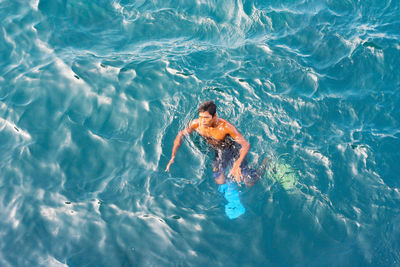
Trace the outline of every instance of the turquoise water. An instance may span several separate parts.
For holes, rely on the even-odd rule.
[[[398,266],[400,261],[400,183],[399,179],[400,139],[400,2],[387,0],[257,1],[200,1],[54,0],[10,1],[0,0],[0,189],[0,266]],[[235,125],[252,146],[247,160],[255,167],[267,156],[276,166],[253,188],[240,188],[240,198],[247,212],[232,221],[224,213],[225,200],[212,178],[211,162],[213,154],[197,134],[183,142],[170,173],[164,173],[176,134],[195,118],[198,103],[213,98],[218,106],[218,114]]]

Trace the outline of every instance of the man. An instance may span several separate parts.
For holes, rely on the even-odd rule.
[[[213,161],[213,172],[216,184],[224,184],[226,180],[226,171],[231,166],[228,177],[240,184],[244,182],[246,186],[251,186],[256,183],[260,176],[254,170],[249,168],[247,164],[246,157],[250,148],[250,144],[246,140],[233,125],[224,119],[218,117],[216,113],[216,104],[212,101],[206,101],[199,106],[199,118],[192,121],[187,128],[179,132],[174,142],[171,158],[167,166],[165,171],[169,171],[170,167],[174,162],[176,153],[183,141],[184,137],[196,131],[207,140],[208,144],[215,150],[215,157]]]

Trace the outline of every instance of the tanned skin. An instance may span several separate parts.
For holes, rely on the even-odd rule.
[[[238,183],[241,183],[243,180],[240,165],[245,158],[250,148],[250,144],[245,139],[231,123],[221,118],[217,117],[217,113],[212,116],[208,111],[203,112],[199,112],[199,118],[192,121],[187,128],[179,132],[174,142],[171,158],[167,166],[165,171],[168,172],[175,159],[176,152],[182,143],[184,137],[196,131],[209,142],[208,143],[214,147],[220,146],[228,135],[232,137],[235,141],[241,145],[240,154],[239,158],[234,163],[227,177],[231,178]],[[217,184],[224,184],[226,178],[224,174],[221,174],[221,176],[215,179]]]

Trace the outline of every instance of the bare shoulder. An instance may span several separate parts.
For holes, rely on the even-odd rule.
[[[195,119],[189,123],[189,128],[196,129],[199,127],[199,119]]]
[[[199,121],[200,120],[196,119],[190,122],[188,127],[185,130],[186,133],[190,134],[196,130],[197,130],[197,129],[199,126]]]
[[[184,137],[185,136],[192,133],[198,128],[199,124],[198,119],[194,119],[196,120],[191,121],[187,127],[180,132],[181,135],[182,133]]]
[[[224,131],[227,135],[228,134],[235,139],[242,138],[242,136],[233,124],[232,124],[228,121],[224,119],[220,119],[221,122],[220,126]]]
[[[224,129],[229,130],[235,129],[236,131],[236,128],[228,121],[224,119],[220,118],[219,119],[218,126]]]

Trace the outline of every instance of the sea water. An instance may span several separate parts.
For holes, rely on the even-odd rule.
[[[0,266],[398,266],[400,262],[400,111],[400,2],[392,0],[319,0],[270,1],[252,0],[148,0],[63,0],[0,0]],[[213,153],[197,133],[186,139],[180,148],[169,173],[163,172],[170,158],[175,135],[197,116],[197,107],[203,100],[214,100],[218,106],[218,116],[229,120],[252,145],[247,161],[256,169],[266,156],[272,161],[259,184],[251,188],[238,187],[245,214],[231,221],[224,212],[226,201],[213,180],[211,165]]]

